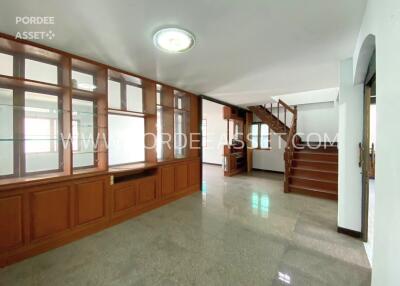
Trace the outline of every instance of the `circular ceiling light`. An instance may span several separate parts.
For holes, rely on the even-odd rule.
[[[172,53],[178,53],[185,52],[189,50],[194,46],[195,40],[194,35],[187,31],[179,28],[164,28],[154,33],[153,39],[155,46],[161,50]]]

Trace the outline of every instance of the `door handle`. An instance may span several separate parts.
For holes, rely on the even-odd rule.
[[[359,146],[359,167],[362,167],[363,165],[364,160],[363,156],[364,150],[362,143],[360,141]]]

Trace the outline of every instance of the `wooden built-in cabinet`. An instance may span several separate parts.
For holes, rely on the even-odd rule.
[[[23,259],[62,245],[108,227],[184,196],[200,190],[201,167],[200,156],[200,140],[201,104],[198,96],[168,85],[64,52],[43,46],[0,33],[0,52],[13,56],[11,74],[0,74],[0,88],[12,90],[12,118],[19,119],[14,122],[13,135],[5,139],[15,145],[12,149],[13,167],[0,177],[0,267]],[[25,107],[24,92],[37,92],[54,95],[58,104],[52,111],[57,114],[58,132],[63,134],[64,141],[59,140],[58,151],[57,167],[31,172],[26,170],[23,116],[19,116]],[[158,135],[159,131],[171,135],[172,141],[159,149],[163,150],[157,155],[156,136],[144,136],[145,146],[153,146],[144,150],[144,162],[110,165],[108,146],[112,114],[143,118],[145,135]],[[35,58],[38,62],[51,64],[57,68],[57,82],[26,79],[24,59]],[[74,133],[79,136],[79,113],[88,117],[87,124],[82,124],[94,138],[99,135],[97,144],[90,148],[82,148],[77,137],[74,148]],[[138,110],[128,109],[126,84],[135,84],[142,89],[142,107]],[[116,107],[111,106],[109,98],[109,80],[122,82],[119,97],[121,103]],[[177,134],[185,134],[194,142],[186,147],[177,145],[180,137],[174,140]],[[92,76],[93,84],[78,81],[77,72]],[[90,160],[81,165],[79,158],[91,154]],[[83,101],[90,110],[80,110],[78,103]]]

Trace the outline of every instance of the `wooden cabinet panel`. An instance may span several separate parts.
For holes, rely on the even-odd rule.
[[[70,187],[60,187],[52,189],[32,192],[30,195],[31,221],[31,237],[33,240],[54,234],[61,232],[70,228]]]
[[[189,171],[188,172],[188,176],[189,186],[197,185],[200,184],[200,162],[196,160],[197,161],[192,161],[188,163],[188,167]]]
[[[104,180],[97,180],[95,181],[84,182],[76,185],[76,196],[77,204],[76,202],[77,212],[77,216],[76,216],[78,224],[83,224],[94,220],[99,219],[105,216],[105,197]]]
[[[22,227],[22,196],[14,196],[12,197],[0,198],[0,251],[16,246],[22,243],[23,232]]]
[[[174,173],[174,166],[170,166],[166,167],[162,167],[161,170],[161,192],[163,196],[168,195],[174,192],[175,185],[174,180],[175,180]]]
[[[114,211],[116,212],[128,209],[136,205],[136,199],[137,185],[136,181],[131,183],[120,187],[118,186],[114,187]]]
[[[146,203],[151,201],[156,200],[156,178],[153,176],[145,178],[139,180],[138,183],[138,201],[141,205],[141,203]]]
[[[180,164],[175,166],[175,191],[178,192],[183,190],[187,188],[188,186],[188,164],[186,163],[182,163]]]

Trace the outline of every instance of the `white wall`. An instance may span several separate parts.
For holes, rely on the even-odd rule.
[[[339,142],[338,146],[339,150],[339,167],[338,190],[338,226],[344,228],[356,231],[361,231],[361,214],[362,182],[361,169],[358,165],[359,156],[358,143],[362,142],[363,122],[363,85],[353,86],[353,65],[352,58],[341,62],[340,73],[339,117]]]
[[[271,132],[271,150],[258,150],[256,148],[253,152],[253,168],[258,169],[272,171],[284,172],[284,149],[287,143],[277,135]]]
[[[324,103],[306,104],[298,106],[298,119],[297,123],[298,125],[297,130],[303,141],[319,141],[319,137],[324,142],[324,136],[332,141],[338,141],[334,138],[336,138],[338,131],[338,108],[336,102],[326,102]]]
[[[207,123],[207,146],[203,148],[203,162],[206,163],[218,164],[222,164],[223,160],[223,145],[225,144],[227,135],[227,122],[223,118],[223,105],[212,102],[208,100],[203,100],[203,119],[206,119]]]
[[[374,245],[372,279],[372,286],[392,286],[399,285],[398,273],[399,269],[400,245],[400,182],[399,178],[400,172],[400,151],[399,147],[400,135],[397,125],[400,107],[400,87],[399,83],[400,60],[400,0],[369,0],[367,6],[359,36],[354,54],[355,63],[354,78],[356,82],[360,79],[358,68],[366,64],[358,61],[363,59],[364,50],[362,49],[364,41],[369,34],[374,34],[376,38],[376,62],[377,84],[377,124],[376,177],[376,195],[374,237]]]

